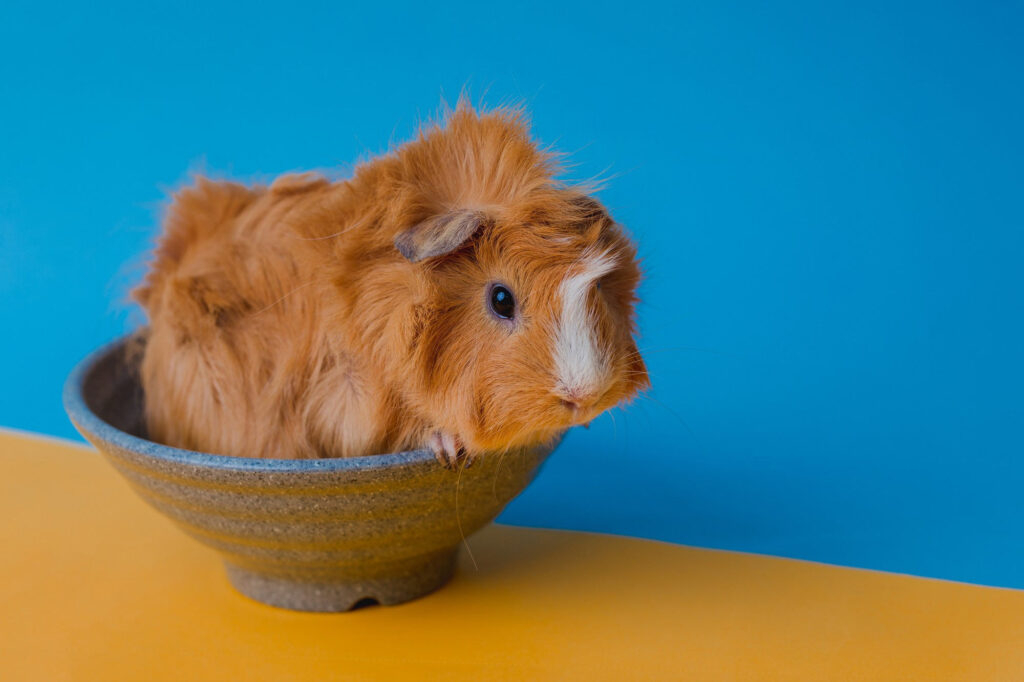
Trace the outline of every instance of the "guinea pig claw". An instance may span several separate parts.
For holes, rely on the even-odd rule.
[[[440,433],[434,432],[427,437],[427,445],[432,451],[435,457],[440,464],[446,468],[451,468],[451,464]]]
[[[446,469],[455,469],[459,460],[465,456],[465,450],[457,437],[447,432],[442,432],[439,431],[431,433],[428,437],[428,446],[432,450],[435,457]]]

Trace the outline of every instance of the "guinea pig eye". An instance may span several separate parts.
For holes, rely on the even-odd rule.
[[[513,319],[515,311],[515,302],[511,291],[503,285],[494,285],[491,289],[489,299],[490,307],[494,314],[504,319]]]

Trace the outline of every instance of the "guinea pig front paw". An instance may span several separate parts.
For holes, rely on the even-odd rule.
[[[432,431],[427,438],[427,445],[433,452],[437,460],[448,469],[455,469],[459,462],[463,460],[465,468],[471,466],[474,460],[473,456],[467,452],[462,441],[458,436],[446,431]]]

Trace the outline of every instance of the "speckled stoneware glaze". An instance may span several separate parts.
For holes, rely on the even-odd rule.
[[[124,338],[85,358],[68,377],[63,396],[66,410],[77,429],[100,450],[145,501],[175,521],[187,534],[222,553],[231,583],[249,597],[271,605],[305,611],[344,611],[370,600],[391,605],[417,598],[441,587],[452,575],[461,540],[491,521],[530,482],[555,445],[511,451],[503,456],[483,456],[461,473],[443,468],[427,450],[342,459],[282,460],[231,457],[172,448],[145,439],[142,392],[136,362],[130,361]]]

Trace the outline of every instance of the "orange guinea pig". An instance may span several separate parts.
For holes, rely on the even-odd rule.
[[[597,200],[557,180],[554,156],[533,144],[522,113],[510,109],[480,113],[461,103],[441,124],[423,129],[415,140],[357,167],[351,179],[335,182],[313,175],[285,175],[265,188],[201,179],[174,195],[147,277],[133,293],[149,315],[141,374],[150,437],[165,444],[227,455],[273,458],[345,457],[429,447],[447,467],[482,453],[543,442],[573,425],[584,423],[648,386],[646,368],[633,339],[635,292],[640,275],[634,246]]]

